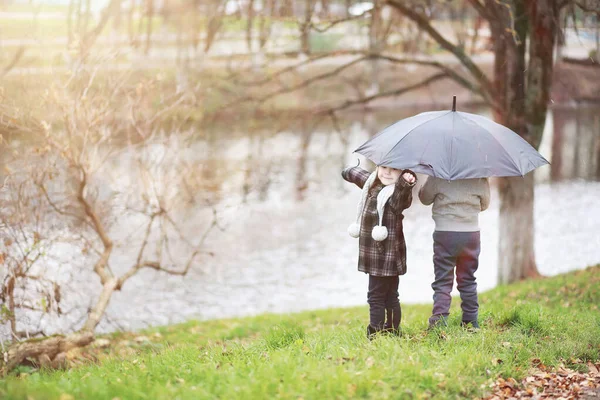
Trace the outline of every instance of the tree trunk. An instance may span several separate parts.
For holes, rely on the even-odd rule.
[[[86,32],[87,32],[89,25],[91,17],[91,4],[90,0],[86,0],[85,10],[85,14],[83,24],[83,31]]]
[[[518,133],[535,148],[539,148],[545,124],[552,80],[553,62],[553,55],[557,34],[558,9],[555,0],[514,0],[513,5],[516,18],[512,21],[516,36],[507,48],[510,81],[506,91],[507,99],[505,120],[501,121]],[[536,265],[534,251],[534,173],[529,173],[525,178],[502,178],[499,185],[500,197],[500,225],[498,271],[499,283],[509,283],[522,279],[540,276]],[[526,64],[525,45],[529,33],[529,56]]]
[[[310,33],[311,31],[310,26],[312,18],[312,14],[314,9],[313,0],[305,0],[304,11],[304,21],[300,24],[301,30],[301,42],[300,51],[301,55],[308,56],[310,53]]]
[[[500,200],[499,225],[499,250],[498,283],[505,284],[526,278],[539,277],[540,275],[535,264],[534,245],[534,174],[530,173],[523,177],[499,178]]]
[[[595,151],[596,153],[596,167],[595,176],[596,180],[600,181],[600,138],[597,138],[596,141]],[[595,128],[595,132],[599,132],[600,130],[600,118],[597,114],[594,119],[593,127],[595,127],[597,121],[597,128]]]
[[[498,255],[498,283],[504,284],[539,275],[535,262],[534,245],[534,175],[531,173],[524,177],[499,178],[500,203]],[[523,137],[527,137],[529,127],[526,123],[525,96],[526,46],[529,27],[528,20],[523,18],[513,21],[513,16],[504,9],[497,9],[497,15],[502,15],[503,19],[491,24],[492,32],[496,33],[494,41],[495,62],[494,71],[494,83],[495,95],[501,108],[494,113],[495,120],[513,130]],[[525,6],[521,0],[514,0],[512,11],[517,15],[523,15]],[[514,26],[512,31],[506,31],[505,26]]]
[[[149,54],[150,47],[151,45],[151,41],[152,27],[154,15],[154,0],[148,0],[147,3],[147,15],[146,38],[146,42],[144,52],[146,56]]]
[[[81,331],[84,332],[93,332],[99,323],[110,301],[112,294],[116,289],[120,281],[116,278],[112,278],[103,285],[102,291],[96,305],[89,315],[87,320],[84,325]]]
[[[597,15],[596,18],[596,62],[600,64],[600,15]]]
[[[526,96],[525,102],[526,122],[529,128],[527,134],[524,138],[535,148],[539,148],[543,134],[550,95],[554,65],[554,59],[553,54],[557,37],[559,12],[555,0],[527,0],[526,4],[531,26],[530,31],[529,57],[527,69]]]
[[[247,13],[246,36],[247,48],[249,53],[251,54],[253,50],[252,39],[253,30],[254,14],[254,0],[249,0],[247,7]]]
[[[300,202],[305,199],[305,193],[309,183],[307,177],[307,167],[308,151],[314,130],[314,126],[307,121],[303,121],[302,126],[303,135],[302,137],[298,159],[295,181],[296,197],[296,201]]]
[[[77,35],[81,36],[84,32],[82,28],[82,1],[84,0],[78,0],[76,17],[77,25]]]
[[[136,0],[132,0],[130,3],[129,7],[130,7],[128,15],[128,27],[129,39],[130,43],[134,48],[137,47],[137,39],[135,31],[134,20],[134,16],[135,8],[137,4]]]
[[[67,14],[67,29],[68,33],[67,40],[67,46],[68,48],[71,44],[73,40],[73,29],[72,25],[74,4],[75,0],[70,0],[69,2],[69,6]]]
[[[12,334],[15,335],[17,334],[17,327],[15,311],[14,291],[15,287],[16,279],[14,275],[9,278],[5,288],[5,298],[8,297],[8,307],[10,326]]]
[[[568,123],[567,116],[567,112],[563,109],[555,109],[553,113],[553,123],[554,131],[552,139],[551,164],[550,180],[553,182],[559,181],[562,177],[563,154],[564,142],[564,131]]]
[[[382,26],[381,5],[379,0],[375,0],[371,15],[371,19],[369,27],[369,52],[374,55],[380,55],[382,48],[382,41],[381,34]],[[375,58],[369,61],[370,86],[365,93],[368,97],[380,93],[379,74],[379,62],[377,58]]]

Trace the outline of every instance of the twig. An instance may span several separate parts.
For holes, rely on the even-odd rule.
[[[360,19],[369,15],[372,13],[372,10],[368,10],[358,15],[341,19],[336,20],[328,24],[326,27],[322,28],[318,28],[315,24],[311,22],[308,27],[308,28],[316,31],[320,33],[322,33],[326,32],[333,27],[339,24],[355,20]]]
[[[428,85],[438,80],[449,77],[446,73],[439,73],[428,78],[416,84],[393,90],[376,94],[362,99],[353,100],[349,100],[338,106],[319,111],[318,114],[326,114],[326,115],[360,104],[366,104],[374,100],[381,98],[397,96]]]
[[[7,64],[0,75],[0,78],[2,78],[8,74],[16,65],[25,53],[25,48],[24,46],[20,46],[14,56],[10,63]]]

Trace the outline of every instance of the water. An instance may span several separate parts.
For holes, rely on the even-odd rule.
[[[357,271],[357,241],[347,235],[346,228],[354,218],[361,190],[341,180],[340,169],[357,161],[351,152],[375,132],[395,120],[421,111],[412,109],[393,113],[389,111],[344,118],[343,135],[324,124],[312,132],[300,127],[290,132],[231,132],[218,128],[180,153],[189,156],[204,185],[197,195],[208,201],[217,201],[220,229],[212,230],[197,263],[185,279],[145,269],[114,294],[99,331],[134,329],[195,319],[223,318],[268,312],[283,313],[320,308],[366,304],[367,276]],[[539,151],[553,164],[536,170],[535,245],[538,266],[541,274],[552,275],[585,267],[600,262],[600,236],[597,232],[600,208],[600,107],[557,108],[548,118],[548,131]],[[431,303],[433,221],[430,208],[421,205],[416,196],[404,222],[408,253],[408,273],[400,279],[400,303]],[[62,284],[71,288],[70,302],[75,307],[70,317],[42,316],[40,325],[49,332],[77,327],[86,308],[93,303],[88,294],[99,293],[100,284],[89,269],[65,274]],[[497,285],[498,194],[493,184],[491,207],[480,215],[482,248],[478,278],[480,292]],[[121,219],[110,231],[114,238],[128,244],[115,250],[111,263],[117,273],[125,271],[136,256],[129,250],[139,243],[127,228],[137,225],[135,219]],[[187,215],[186,233],[198,238],[207,227],[211,209],[201,207],[180,212]],[[73,265],[77,264],[71,250],[65,248],[61,255]],[[114,168],[126,171],[126,163]]]

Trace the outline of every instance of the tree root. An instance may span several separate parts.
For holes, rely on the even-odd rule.
[[[9,347],[0,360],[0,376],[3,376],[18,366],[28,361],[33,362],[43,367],[56,368],[64,368],[66,365],[66,353],[73,348],[82,347],[86,346],[94,341],[94,334],[91,332],[82,332],[80,333],[74,333],[67,336],[59,335],[53,336],[46,338],[37,338],[22,342],[16,343]]]

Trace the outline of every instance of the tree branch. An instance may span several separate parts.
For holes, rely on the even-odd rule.
[[[3,69],[1,75],[0,73],[0,78],[2,78],[8,74],[16,65],[25,53],[25,48],[24,46],[20,46],[15,54],[13,58]]]
[[[489,97],[493,97],[493,86],[491,82],[484,73],[465,52],[463,49],[453,44],[444,38],[430,23],[426,17],[418,13],[400,0],[386,0],[387,4],[395,8],[418,25],[421,29],[425,31],[442,47],[456,56],[458,59],[467,69],[479,83],[483,91],[488,93]]]
[[[238,81],[238,83],[249,86],[258,86],[269,83],[275,79],[286,73],[294,71],[302,67],[323,59],[336,57],[344,55],[365,55],[364,51],[360,50],[353,50],[347,51],[337,51],[316,55],[296,64],[283,68],[275,73],[271,74],[266,78],[260,80],[243,82],[244,81]]]
[[[212,229],[218,226],[217,221],[217,215],[216,210],[213,209],[213,218],[211,224],[205,231],[187,261],[183,269],[179,270],[168,268],[163,266],[160,260],[156,261],[142,260],[141,258],[143,251],[140,250],[136,264],[128,271],[118,279],[118,283],[116,289],[120,290],[124,283],[143,268],[150,268],[155,270],[164,272],[171,275],[186,276],[193,262],[197,255],[201,252],[201,248]],[[151,220],[147,228],[143,246],[144,247],[149,234],[152,223]],[[173,224],[178,231],[177,227],[171,219],[167,219]],[[161,212],[161,213],[168,217],[168,213]]]
[[[449,77],[446,73],[439,73],[413,85],[389,91],[382,92],[362,99],[353,100],[349,100],[338,106],[318,111],[318,114],[331,114],[359,104],[366,104],[374,100],[381,98],[397,96],[420,88],[428,85],[438,80]]]
[[[443,64],[437,61],[432,61],[415,59],[401,58],[379,54],[371,56],[377,58],[394,63],[407,64],[414,64],[434,67],[439,69],[446,73],[451,78],[464,87],[476,94],[481,95],[484,99],[488,100],[485,93],[482,91],[481,87],[471,82],[456,72],[455,69],[450,68]],[[490,103],[493,100],[489,99]]]
[[[581,1],[574,1],[575,5],[576,5],[581,9],[586,12],[593,13],[600,15],[600,4],[596,2],[596,7],[593,6],[592,3],[584,0],[579,0]]]
[[[313,23],[311,21],[307,29],[311,29],[320,33],[326,32],[333,27],[339,24],[351,21],[362,18],[371,14],[372,10],[367,10],[361,14],[336,20],[331,22],[323,28],[319,28]],[[295,22],[299,24],[298,20]]]
[[[82,46],[84,46],[82,53],[85,55],[89,51],[100,34],[108,22],[113,11],[118,9],[120,4],[122,0],[112,0],[106,7],[103,11],[100,20],[96,26],[89,32],[85,33],[84,37],[82,41]]]
[[[282,94],[292,92],[302,88],[307,87],[313,83],[322,80],[335,76],[344,70],[352,66],[370,58],[366,56],[365,57],[361,57],[340,66],[334,69],[322,74],[316,75],[306,80],[299,84],[281,89],[277,90],[257,99],[254,99],[250,97],[242,99],[241,101],[256,100],[260,103],[264,103],[266,101]]]
[[[59,214],[66,216],[70,216],[92,227],[89,221],[88,221],[80,215],[72,212],[67,211],[58,207],[50,197],[48,193],[44,184],[40,182],[36,182],[36,186],[41,190],[46,200],[52,209]]]
[[[489,20],[492,16],[487,8],[478,0],[468,0],[469,3],[474,7],[481,17],[482,17],[487,20]]]

